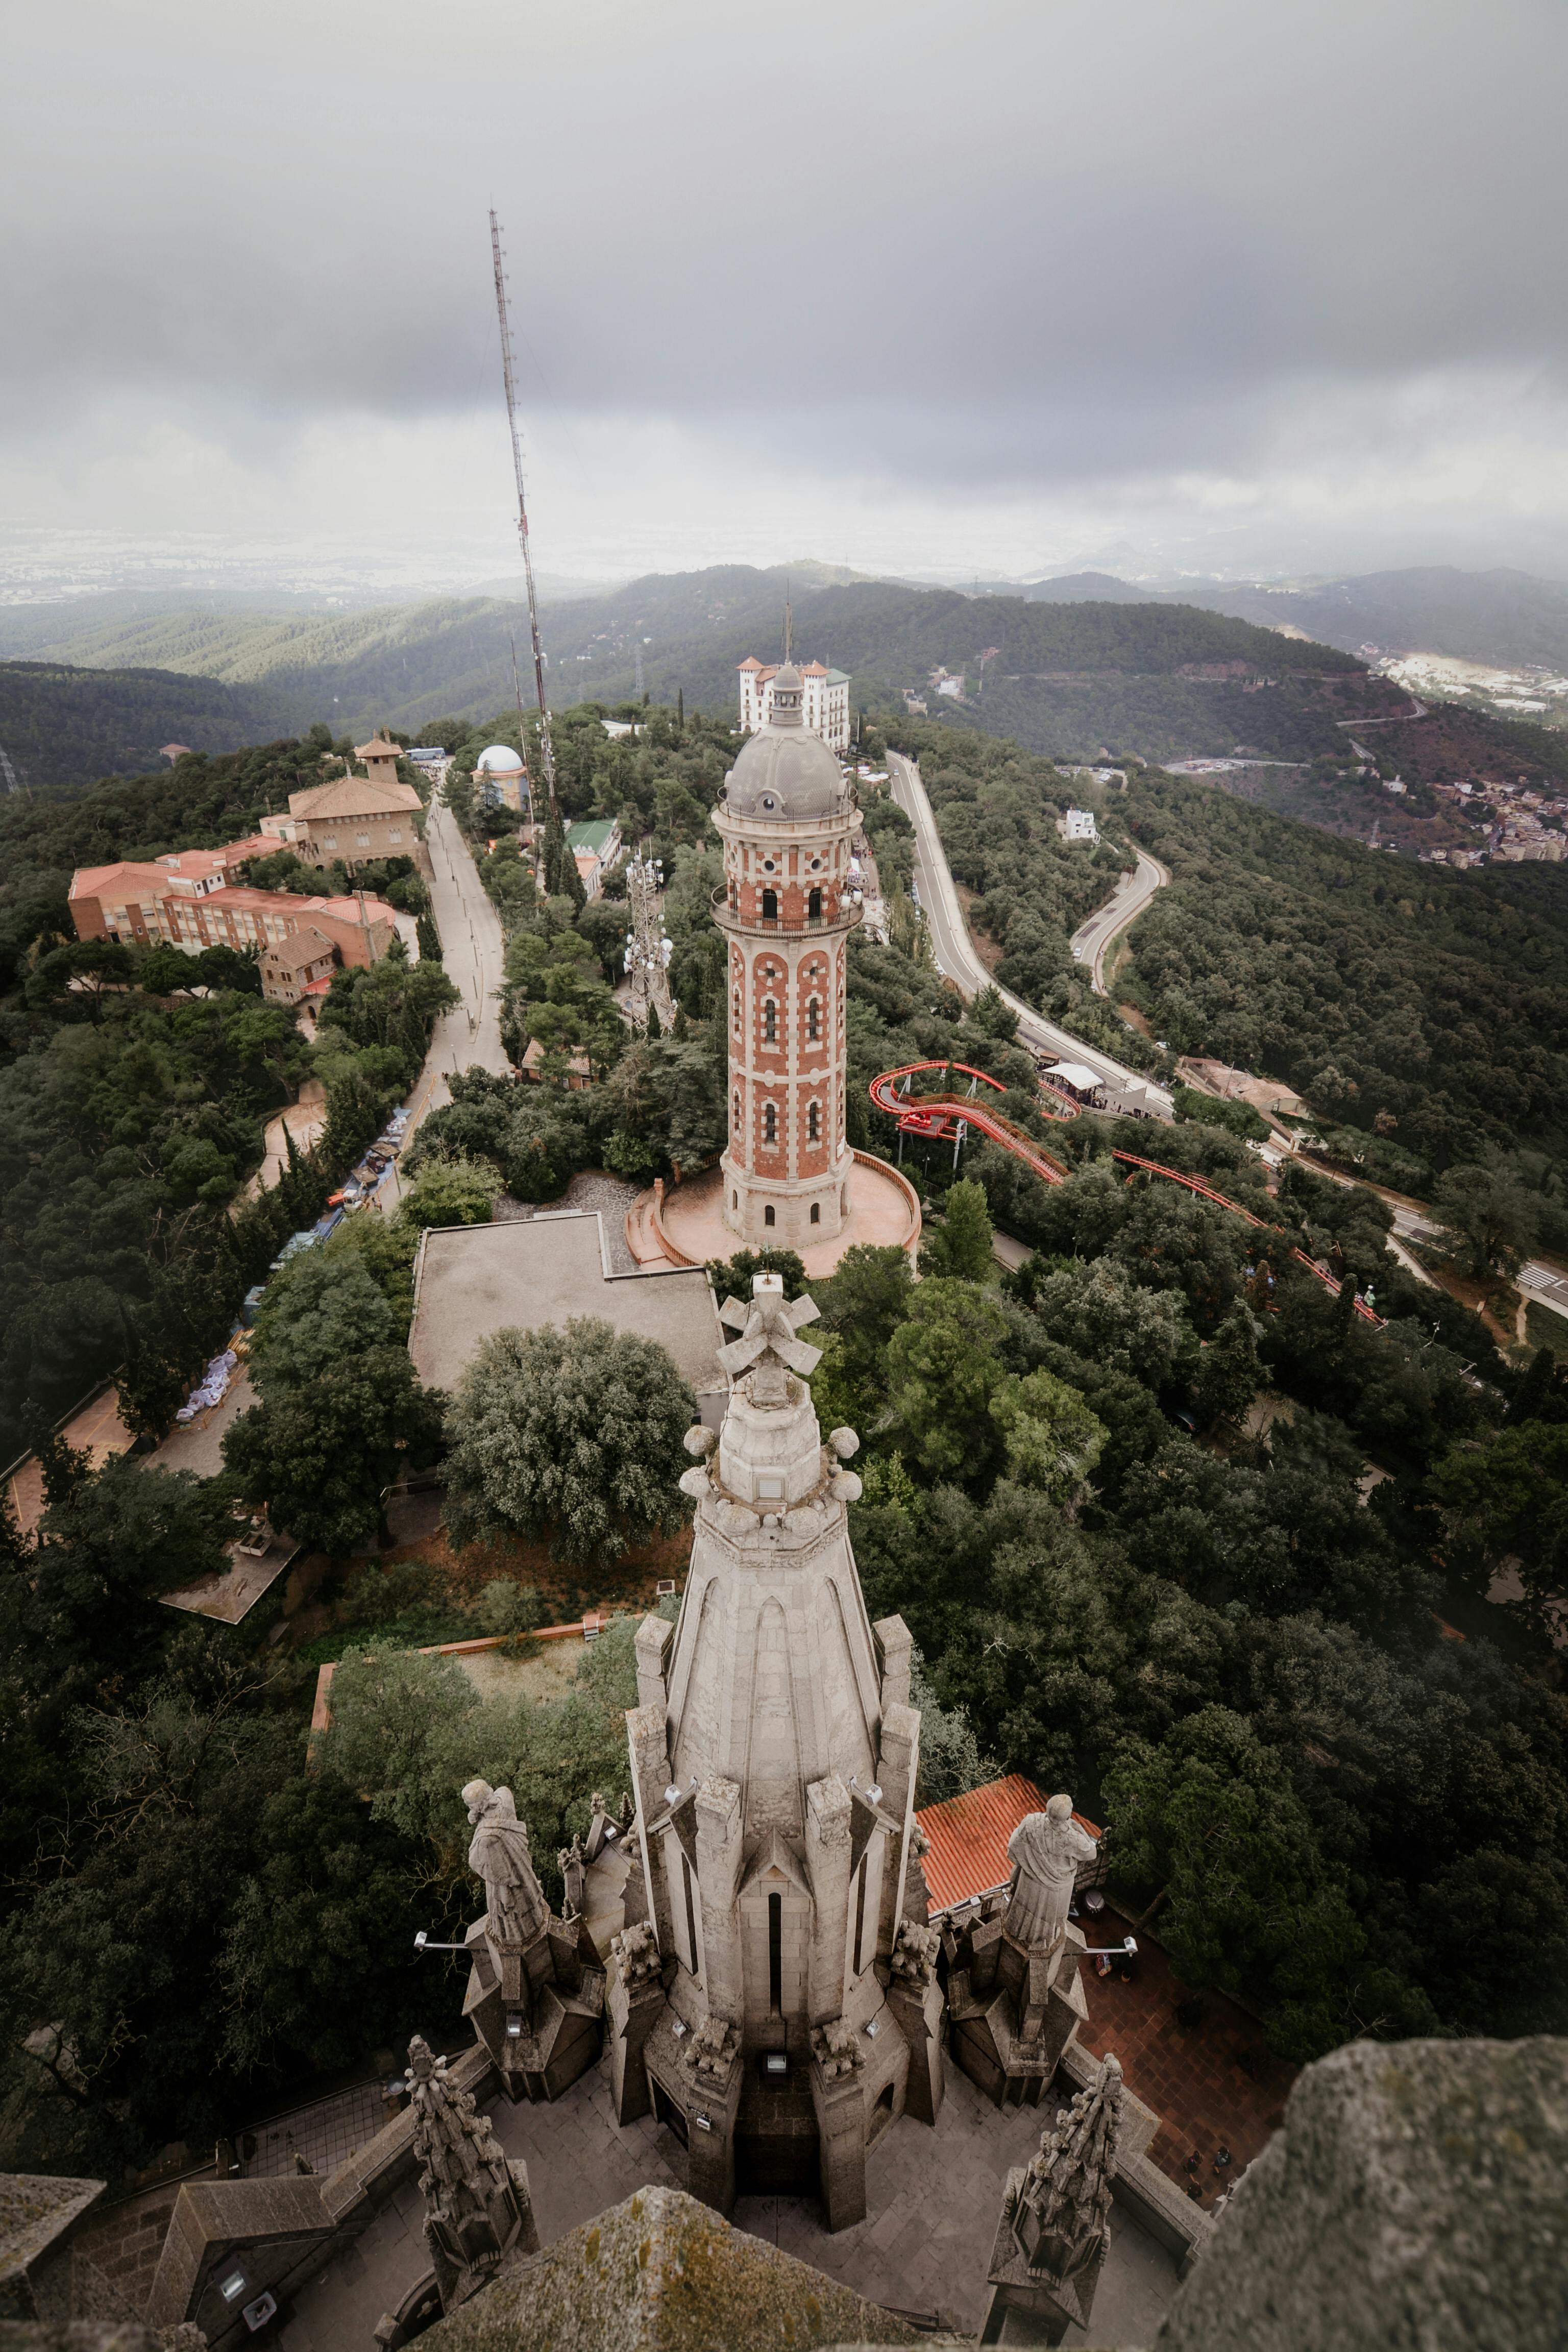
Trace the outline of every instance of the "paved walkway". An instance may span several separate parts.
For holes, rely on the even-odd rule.
[[[967,2079],[950,2069],[943,2113],[934,2131],[905,2117],[888,2130],[868,2161],[868,2218],[836,2237],[825,2231],[816,2201],[791,2198],[742,2198],[734,2222],[876,2301],[910,2313],[942,2314],[949,2326],[977,2332],[986,2297],[986,2274],[1006,2171],[1035,2153],[1046,2111],[998,2112]],[[620,2130],[612,2118],[606,2065],[600,2065],[553,2105],[494,2105],[488,2112],[506,2153],[526,2160],[541,2240],[547,2245],[645,2185],[684,2186],[684,2155],[669,2134],[647,2120]],[[369,2344],[378,2318],[410,2291],[427,2268],[417,2190],[405,2188],[356,2245],[298,2293],[279,2341],[282,2352],[344,2352]],[[1116,2208],[1110,2256],[1100,2286],[1090,2332],[1071,2331],[1066,2343],[1148,2343],[1175,2290],[1175,2261]]]

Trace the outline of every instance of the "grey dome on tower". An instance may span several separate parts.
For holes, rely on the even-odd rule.
[[[801,678],[792,664],[786,663],[773,678],[770,721],[745,742],[726,782],[726,805],[737,815],[798,821],[830,816],[847,804],[847,794],[837,758],[823,740],[803,727]]]

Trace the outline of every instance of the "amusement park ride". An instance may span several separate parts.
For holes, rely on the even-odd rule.
[[[1065,1181],[1069,1171],[1013,1120],[988,1107],[978,1090],[983,1087],[1003,1096],[1007,1090],[997,1079],[966,1064],[921,1060],[880,1073],[869,1085],[872,1104],[896,1119],[901,1134],[961,1142],[965,1129],[983,1133],[1050,1185]],[[1129,1169],[1129,1183],[1141,1172],[1171,1181],[1236,1215],[1258,1231],[1287,1240],[1282,1231],[1219,1191],[1205,1178],[1189,1174],[1121,1149],[1112,1149],[1111,1159]],[[1039,1108],[1050,1118],[1065,1120],[1079,1117],[1080,1106],[1044,1079],[1039,1087]],[[912,1092],[912,1082],[924,1073],[941,1071],[949,1082],[956,1075],[970,1081],[966,1091],[957,1091],[950,1083],[935,1092]],[[1293,1244],[1289,1255],[1332,1292],[1340,1289],[1333,1275]],[[1357,1297],[1355,1314],[1374,1328],[1383,1328],[1383,1318]]]

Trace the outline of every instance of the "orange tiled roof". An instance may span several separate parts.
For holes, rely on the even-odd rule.
[[[1013,1774],[918,1811],[915,1818],[931,1843],[923,1866],[933,1914],[1005,1885],[1013,1870],[1007,1855],[1008,1838],[1028,1813],[1044,1811],[1047,1798],[1032,1780],[1020,1774]],[[1074,1818],[1097,1836],[1099,1828],[1076,1813]]]
[[[104,866],[76,869],[69,892],[69,898],[100,898],[113,886],[123,887],[145,886],[156,897],[170,887],[171,877],[167,868],[149,862],[118,861]]]

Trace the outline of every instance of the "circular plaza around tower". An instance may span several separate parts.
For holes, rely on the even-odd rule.
[[[723,1215],[725,1171],[716,1167],[668,1190],[659,1185],[639,1198],[626,1219],[627,1241],[640,1265],[696,1265],[730,1257],[742,1244]],[[834,1271],[848,1249],[859,1244],[900,1247],[915,1252],[922,1225],[918,1192],[899,1170],[870,1155],[854,1150],[847,1179],[847,1212],[838,1231],[829,1238],[795,1244],[809,1279],[824,1279]],[[762,1244],[773,1241],[773,1234],[764,1230]]]

